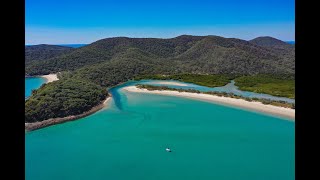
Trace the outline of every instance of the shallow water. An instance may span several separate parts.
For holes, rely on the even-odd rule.
[[[295,123],[290,121],[266,115],[206,102],[178,97],[126,92],[120,88],[136,82],[130,82],[110,90],[113,96],[112,100],[108,102],[108,107],[90,116],[78,120],[41,129],[27,133],[25,137],[26,143],[26,179],[34,180],[73,179],[89,179],[93,180],[108,179],[138,179],[142,180],[159,179],[209,179],[230,180],[241,179],[246,180],[269,179],[294,180],[295,153],[294,144]],[[166,147],[171,148],[172,152],[165,152]]]
[[[45,79],[40,77],[32,77],[28,78],[25,78],[25,98],[27,98],[31,95],[32,91],[33,90],[38,89],[41,85],[45,83]]]

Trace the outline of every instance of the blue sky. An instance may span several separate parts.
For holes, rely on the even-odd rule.
[[[286,41],[294,40],[295,32],[295,11],[294,0],[183,0],[93,0],[26,0],[26,33],[26,44],[67,44],[90,43],[103,38],[119,36],[138,37],[148,37],[171,38],[182,34],[199,35],[218,35],[226,37],[232,37],[249,40],[258,36],[271,36]]]

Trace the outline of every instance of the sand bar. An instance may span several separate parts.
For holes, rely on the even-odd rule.
[[[41,77],[46,79],[46,83],[50,83],[51,82],[59,80],[58,79],[57,74],[48,74],[50,75],[45,75],[41,76]]]
[[[261,112],[278,116],[282,117],[289,118],[288,120],[293,121],[295,121],[295,110],[293,109],[282,107],[270,105],[263,104],[260,102],[250,102],[242,99],[238,99],[227,97],[222,97],[214,95],[183,92],[165,90],[159,91],[161,90],[156,90],[150,91],[146,89],[142,89],[138,88],[135,86],[128,86],[123,88],[125,90],[130,92],[143,93],[147,93],[165,95],[177,96],[181,97],[185,97],[194,99],[203,100],[210,102],[215,102],[221,104],[240,107],[241,108],[249,109],[255,111]]]

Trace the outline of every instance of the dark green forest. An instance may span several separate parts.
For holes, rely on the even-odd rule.
[[[107,97],[107,90],[104,88],[91,82],[73,78],[72,80],[68,78],[42,85],[39,89],[35,90],[30,98],[26,101],[25,106],[25,122],[32,122],[45,120],[51,118],[63,117],[73,115],[77,115],[89,110],[93,107],[97,105]]]
[[[258,74],[260,75],[249,76],[245,76],[239,77],[235,79],[235,85],[239,87],[240,90],[249,91],[260,93],[270,94],[276,96],[292,98],[295,98],[295,81],[293,77],[286,77],[284,74],[283,76],[279,75],[272,75]]]
[[[260,74],[258,73],[273,74],[281,73],[290,74],[294,74],[294,66],[295,62],[294,51],[294,45],[285,44],[281,47],[285,50],[279,52],[279,49],[262,46],[243,40],[231,38],[225,38],[217,36],[191,36],[183,35],[175,38],[167,39],[145,38],[132,38],[120,37],[103,39],[83,47],[74,49],[70,52],[51,58],[34,61],[26,66],[26,73],[33,75],[47,74],[69,70],[76,70],[85,66],[114,61],[121,61],[122,59],[139,60],[153,64],[153,68],[159,73],[180,73],[203,74]]]
[[[78,114],[96,105],[106,93],[103,89],[134,79],[159,76],[212,87],[224,85],[234,78],[238,77],[237,84],[243,89],[259,92],[265,92],[280,96],[293,97],[289,87],[293,84],[279,88],[274,84],[270,87],[270,79],[259,79],[255,78],[249,82],[259,81],[259,86],[253,83],[245,85],[246,78],[260,74],[280,75],[286,79],[294,82],[295,66],[295,50],[294,45],[279,43],[280,40],[274,40],[267,37],[257,38],[253,42],[232,38],[225,38],[217,36],[195,36],[183,35],[170,39],[117,37],[103,39],[83,47],[56,51],[61,53],[53,53],[49,56],[34,52],[32,56],[26,54],[26,75],[33,76],[61,72],[60,80],[40,88],[26,101],[26,122],[40,121],[47,118]],[[55,91],[59,92],[60,98],[56,98]],[[83,82],[83,87],[77,86]],[[262,85],[264,80],[267,85]],[[270,45],[274,41],[274,46]]]
[[[64,54],[71,52],[74,48],[62,46],[54,45],[48,45],[42,44],[40,45],[36,45],[26,46],[25,49],[25,62],[26,66],[33,62],[40,61],[48,59]]]

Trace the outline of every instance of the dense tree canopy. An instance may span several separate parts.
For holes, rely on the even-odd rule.
[[[34,91],[31,97],[26,101],[25,106],[25,122],[32,122],[45,120],[51,118],[63,117],[73,115],[77,115],[89,110],[93,107],[97,105],[106,98],[107,94],[106,89],[100,86],[90,82],[77,79],[67,79],[69,78],[42,85],[39,89]]]
[[[26,53],[26,75],[40,75],[61,72],[59,81],[45,85],[36,91],[26,102],[26,122],[41,121],[45,119],[79,114],[95,106],[105,98],[107,88],[132,79],[147,78],[159,78],[163,77],[212,87],[224,85],[237,76],[236,82],[239,87],[244,90],[273,94],[279,96],[294,97],[294,78],[295,68],[294,45],[289,45],[279,40],[260,38],[251,42],[233,38],[225,38],[217,36],[191,36],[185,35],[169,39],[143,38],[132,38],[120,37],[103,39],[81,48],[56,50],[57,54],[51,51],[35,50],[31,56]],[[258,74],[264,74],[281,75],[282,79],[271,77],[254,76]],[[48,56],[45,52],[50,52]]]
[[[246,91],[250,91],[260,93],[270,94],[276,96],[292,98],[295,98],[295,82],[293,77],[289,77],[284,75],[274,75],[258,74],[260,75],[249,76],[245,76],[239,77],[235,79],[235,85],[236,85],[242,90]]]
[[[75,49],[68,53],[41,61],[36,61],[26,66],[26,73],[33,75],[45,74],[68,70],[75,70],[85,66],[114,61],[120,62],[125,57],[135,60],[148,60],[153,66],[153,68],[175,74],[178,70],[181,73],[216,74],[252,74],[265,73],[267,74],[280,73],[294,74],[294,64],[295,60],[294,53],[294,45],[287,44],[280,46],[278,41],[271,41],[283,49],[273,48],[258,45],[264,38],[254,41],[254,43],[238,39],[215,36],[189,36],[185,35],[169,39],[143,38],[129,38],[123,37],[102,39],[87,46]],[[163,67],[171,67],[170,69],[162,68]],[[140,58],[143,54],[143,59]],[[268,41],[268,44],[272,43]]]
[[[46,60],[60,55],[71,52],[74,48],[62,46],[54,45],[49,45],[43,44],[39,45],[25,46],[25,62],[27,65],[32,62]]]

